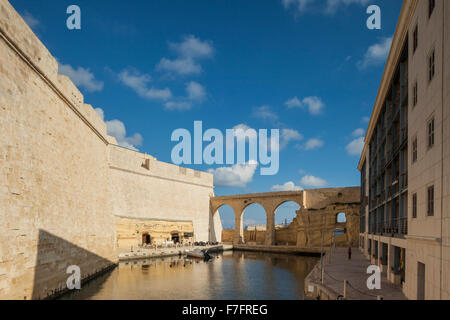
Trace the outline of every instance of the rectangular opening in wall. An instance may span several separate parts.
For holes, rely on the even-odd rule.
[[[417,281],[417,300],[425,300],[425,274],[426,276],[425,269],[425,264],[418,262]]]
[[[430,216],[434,216],[434,186],[430,186],[427,190],[427,215]]]
[[[435,122],[434,118],[429,121],[427,126],[428,140],[428,148],[432,148],[434,146],[435,140]]]
[[[415,193],[414,195],[413,193],[412,200],[412,216],[413,218],[417,218],[417,193]]]

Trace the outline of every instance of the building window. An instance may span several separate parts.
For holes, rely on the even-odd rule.
[[[435,74],[435,50],[433,49],[428,59],[428,65],[429,79],[430,83],[433,79]]]
[[[435,140],[435,122],[434,118],[428,122],[428,148],[432,148],[434,146]]]
[[[413,52],[414,54],[418,46],[418,26],[417,24],[413,32]]]
[[[412,144],[412,161],[414,164],[417,160],[418,156],[418,142],[417,137],[415,137]]]
[[[413,107],[415,107],[417,105],[418,101],[418,85],[417,80],[414,84],[413,91]]]
[[[434,10],[435,6],[435,0],[431,0],[427,1],[429,2],[429,16],[430,18]]]
[[[412,200],[412,216],[413,218],[417,218],[417,193],[415,193],[414,195],[413,193]]]
[[[427,215],[430,216],[434,216],[434,186],[430,186],[432,187],[428,187],[427,196]]]

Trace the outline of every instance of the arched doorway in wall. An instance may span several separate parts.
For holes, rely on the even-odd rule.
[[[216,234],[218,233],[220,234],[220,238],[214,241],[226,243],[232,243],[233,241],[235,226],[235,215],[234,211],[231,206],[225,204],[218,208],[218,209],[214,214],[218,214],[220,218],[221,226],[222,230],[217,230]]]
[[[341,212],[336,215],[336,223],[346,223],[347,221],[347,217],[346,213],[342,212]]]
[[[265,242],[266,229],[267,217],[265,209],[261,205],[257,203],[250,203],[244,210],[242,214],[243,237],[243,242],[247,244],[264,244]]]
[[[297,202],[293,201],[288,201],[279,205],[275,211],[275,237],[274,241],[275,245],[296,245],[297,241],[297,231],[295,226],[291,226],[292,223],[297,216],[297,211],[300,210],[300,206]]]
[[[147,244],[151,244],[151,238],[150,234],[146,233],[145,233],[143,234],[142,235],[142,243],[143,245]]]
[[[346,230],[345,225],[347,221],[347,217],[346,213],[342,212],[336,214],[336,224],[341,226],[339,226],[336,230],[335,233],[335,237],[337,237],[341,235],[346,233]]]
[[[174,244],[176,244],[180,242],[180,237],[178,232],[177,231],[173,231],[172,233],[171,231],[171,240],[172,240]]]

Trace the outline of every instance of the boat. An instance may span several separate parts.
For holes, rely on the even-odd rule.
[[[187,256],[190,257],[196,258],[203,259],[205,256],[204,252],[201,249],[197,248],[193,250],[186,251]]]

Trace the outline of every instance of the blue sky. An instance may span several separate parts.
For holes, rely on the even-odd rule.
[[[222,0],[114,1],[10,0],[12,4],[60,63],[60,72],[70,76],[85,96],[85,102],[102,110],[110,134],[115,135],[121,144],[155,156],[162,161],[171,162],[171,151],[176,143],[170,140],[172,132],[179,127],[193,131],[193,121],[202,120],[204,129],[216,128],[224,132],[237,126],[259,129],[281,129],[279,174],[262,177],[254,165],[225,166],[187,165],[194,169],[216,173],[216,195],[221,195],[323,187],[359,186],[359,175],[356,169],[364,133],[378,89],[390,43],[402,4],[401,0],[368,1],[364,0],[304,0],[226,1]],[[81,30],[68,30],[66,26],[66,8],[74,3],[81,8]],[[381,30],[368,30],[366,8],[373,3],[381,8]],[[251,206],[244,215],[245,224],[265,224],[264,212]],[[277,223],[294,217],[294,206],[287,204],[277,212]],[[225,226],[235,225],[232,213],[223,208],[222,220]]]

